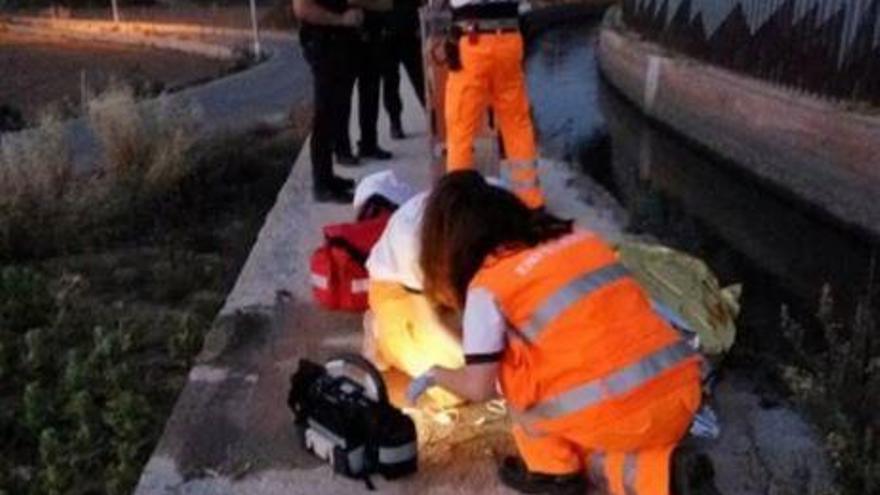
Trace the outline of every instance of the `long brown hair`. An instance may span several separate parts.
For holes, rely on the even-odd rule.
[[[571,232],[573,224],[542,212],[532,211],[509,191],[488,184],[477,171],[456,171],[448,174],[439,181],[428,199],[422,223],[420,264],[424,274],[424,287],[426,296],[435,303],[457,309],[463,308],[468,286],[487,256],[500,249],[517,249],[531,247]]]

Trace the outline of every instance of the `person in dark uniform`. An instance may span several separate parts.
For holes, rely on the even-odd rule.
[[[363,10],[359,7],[349,4],[348,0],[293,0],[294,13],[301,22],[300,37],[304,55],[313,72],[314,112],[310,145],[313,179],[313,193],[316,201],[346,203],[353,199],[353,181],[336,176],[333,171],[333,153],[339,134],[340,118],[345,109],[346,87],[351,76],[350,57],[355,51],[359,27],[363,22]]]
[[[391,4],[389,0],[386,11],[370,9],[364,11],[364,21],[360,29],[360,42],[357,46],[356,55],[351,59],[355,72],[355,79],[350,79],[350,86],[347,91],[350,96],[356,79],[358,91],[358,118],[360,133],[360,139],[358,143],[358,158],[385,160],[392,158],[392,154],[379,146],[377,128],[379,112],[380,87],[381,77],[384,68],[388,63],[390,49],[388,45],[389,41],[389,12]],[[345,143],[349,141],[347,125],[339,142]],[[346,124],[350,118],[350,103],[346,108],[343,120]],[[337,153],[338,158],[344,160],[344,148]]]
[[[387,56],[382,75],[382,87],[384,106],[390,118],[392,139],[405,139],[401,118],[403,106],[400,94],[400,76],[399,67],[402,62],[423,108],[425,104],[424,69],[422,55],[422,43],[418,10],[423,0],[394,0],[393,10],[389,15],[389,39],[386,44]]]

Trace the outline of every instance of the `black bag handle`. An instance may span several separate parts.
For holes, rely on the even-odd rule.
[[[327,236],[326,241],[327,245],[333,247],[338,247],[344,250],[353,259],[362,266],[365,266],[368,256],[369,255],[363,253],[343,237],[331,236]]]
[[[346,376],[356,381],[361,384],[374,401],[381,404],[388,404],[388,395],[386,386],[383,377],[377,368],[367,359],[357,354],[351,353],[344,353],[328,360],[324,366],[330,376]],[[351,373],[352,368],[357,371],[361,371],[365,376],[364,378],[358,377]]]

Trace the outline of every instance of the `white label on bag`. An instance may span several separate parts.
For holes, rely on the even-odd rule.
[[[351,292],[355,294],[362,293],[367,293],[369,284],[369,279],[354,279],[351,283]]]
[[[415,442],[411,442],[409,443],[395,447],[380,447],[378,451],[379,462],[382,464],[396,464],[409,461],[417,457],[417,446]]]
[[[328,277],[315,273],[311,273],[311,282],[313,286],[319,289],[327,290],[329,286],[329,282]]]

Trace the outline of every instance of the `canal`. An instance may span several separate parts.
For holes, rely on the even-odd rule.
[[[543,153],[564,160],[608,189],[629,214],[628,233],[647,235],[706,260],[725,284],[742,283],[744,287],[737,348],[742,356],[771,358],[790,353],[792,345],[784,336],[793,325],[783,323],[783,313],[806,329],[802,347],[809,352],[821,351],[828,345],[818,315],[824,286],[828,289],[822,306],[844,335],[850,330],[858,305],[878,313],[878,259],[880,243],[875,235],[854,230],[813,207],[806,202],[757,179],[646,118],[601,79],[594,51],[598,21],[576,22],[531,34],[528,45],[527,68],[530,95]]]

